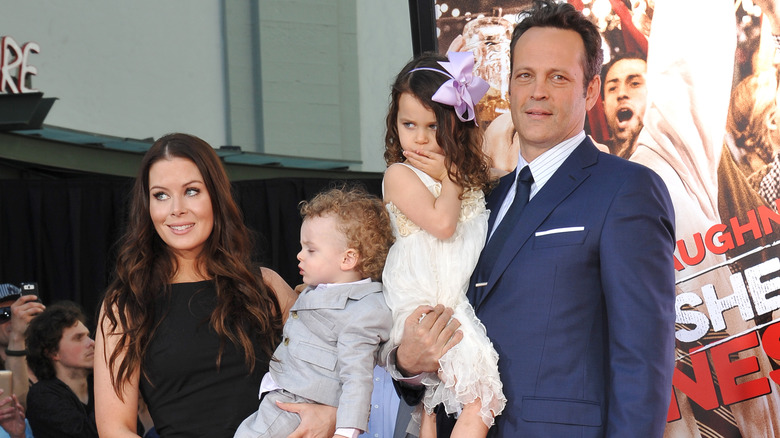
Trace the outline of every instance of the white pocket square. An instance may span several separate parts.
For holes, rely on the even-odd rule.
[[[584,231],[584,226],[578,226],[574,227],[567,227],[551,229],[549,230],[536,232],[535,235],[537,237],[553,234],[564,233],[571,232]]]

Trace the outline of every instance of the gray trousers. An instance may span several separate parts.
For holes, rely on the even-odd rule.
[[[285,438],[295,430],[299,425],[301,420],[298,414],[285,411],[281,409],[276,405],[276,401],[287,403],[316,403],[308,399],[296,395],[285,390],[277,390],[266,393],[257,411],[245,419],[240,425],[235,433],[234,438]]]
[[[417,438],[420,429],[419,424],[411,420],[411,415],[415,408],[414,406],[408,406],[402,399],[399,404],[398,413],[397,415],[393,438]]]
[[[265,394],[258,410],[243,421],[235,433],[234,438],[285,438],[299,426],[301,420],[298,414],[287,412],[277,407],[276,401],[287,403],[316,403],[311,400],[296,395],[285,390],[275,390]],[[414,408],[401,401],[399,407],[396,422],[394,438],[416,438],[420,427],[411,422],[411,414]],[[407,426],[411,428],[407,432]]]

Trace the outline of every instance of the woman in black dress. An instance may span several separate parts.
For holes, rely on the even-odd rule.
[[[101,437],[135,436],[139,395],[146,401],[157,431],[163,437],[231,437],[239,423],[257,408],[259,386],[279,337],[284,318],[295,299],[295,293],[274,271],[256,268],[250,260],[251,249],[249,234],[231,194],[229,181],[214,150],[202,140],[186,134],[170,134],[156,141],[145,156],[131,195],[130,223],[121,243],[115,275],[104,300],[96,336],[95,387],[97,424]],[[302,419],[311,425],[324,412],[313,406],[303,406]]]

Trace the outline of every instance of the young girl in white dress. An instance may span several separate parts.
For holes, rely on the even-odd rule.
[[[389,252],[383,274],[386,300],[393,312],[394,324],[390,343],[398,346],[403,332],[404,322],[417,306],[441,304],[454,309],[454,316],[461,324],[463,339],[441,358],[439,374],[423,378],[426,389],[424,399],[425,413],[422,417],[421,437],[435,436],[435,418],[432,413],[434,407],[441,403],[448,414],[459,414],[452,437],[484,437],[496,416],[500,414],[506,403],[498,371],[498,356],[466,296],[468,283],[486,239],[488,218],[483,191],[490,185],[489,162],[481,149],[483,131],[477,126],[475,106],[488,89],[488,83],[472,74],[473,56],[470,52],[449,52],[448,58],[435,54],[424,54],[408,63],[397,76],[392,89],[385,141],[385,159],[388,166],[383,181],[384,200],[390,215],[396,240]]]

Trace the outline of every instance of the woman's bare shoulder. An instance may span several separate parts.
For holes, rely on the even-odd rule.
[[[275,294],[280,306],[283,316],[287,314],[290,309],[297,298],[297,294],[293,290],[280,275],[270,268],[262,267],[261,272],[265,283]]]

